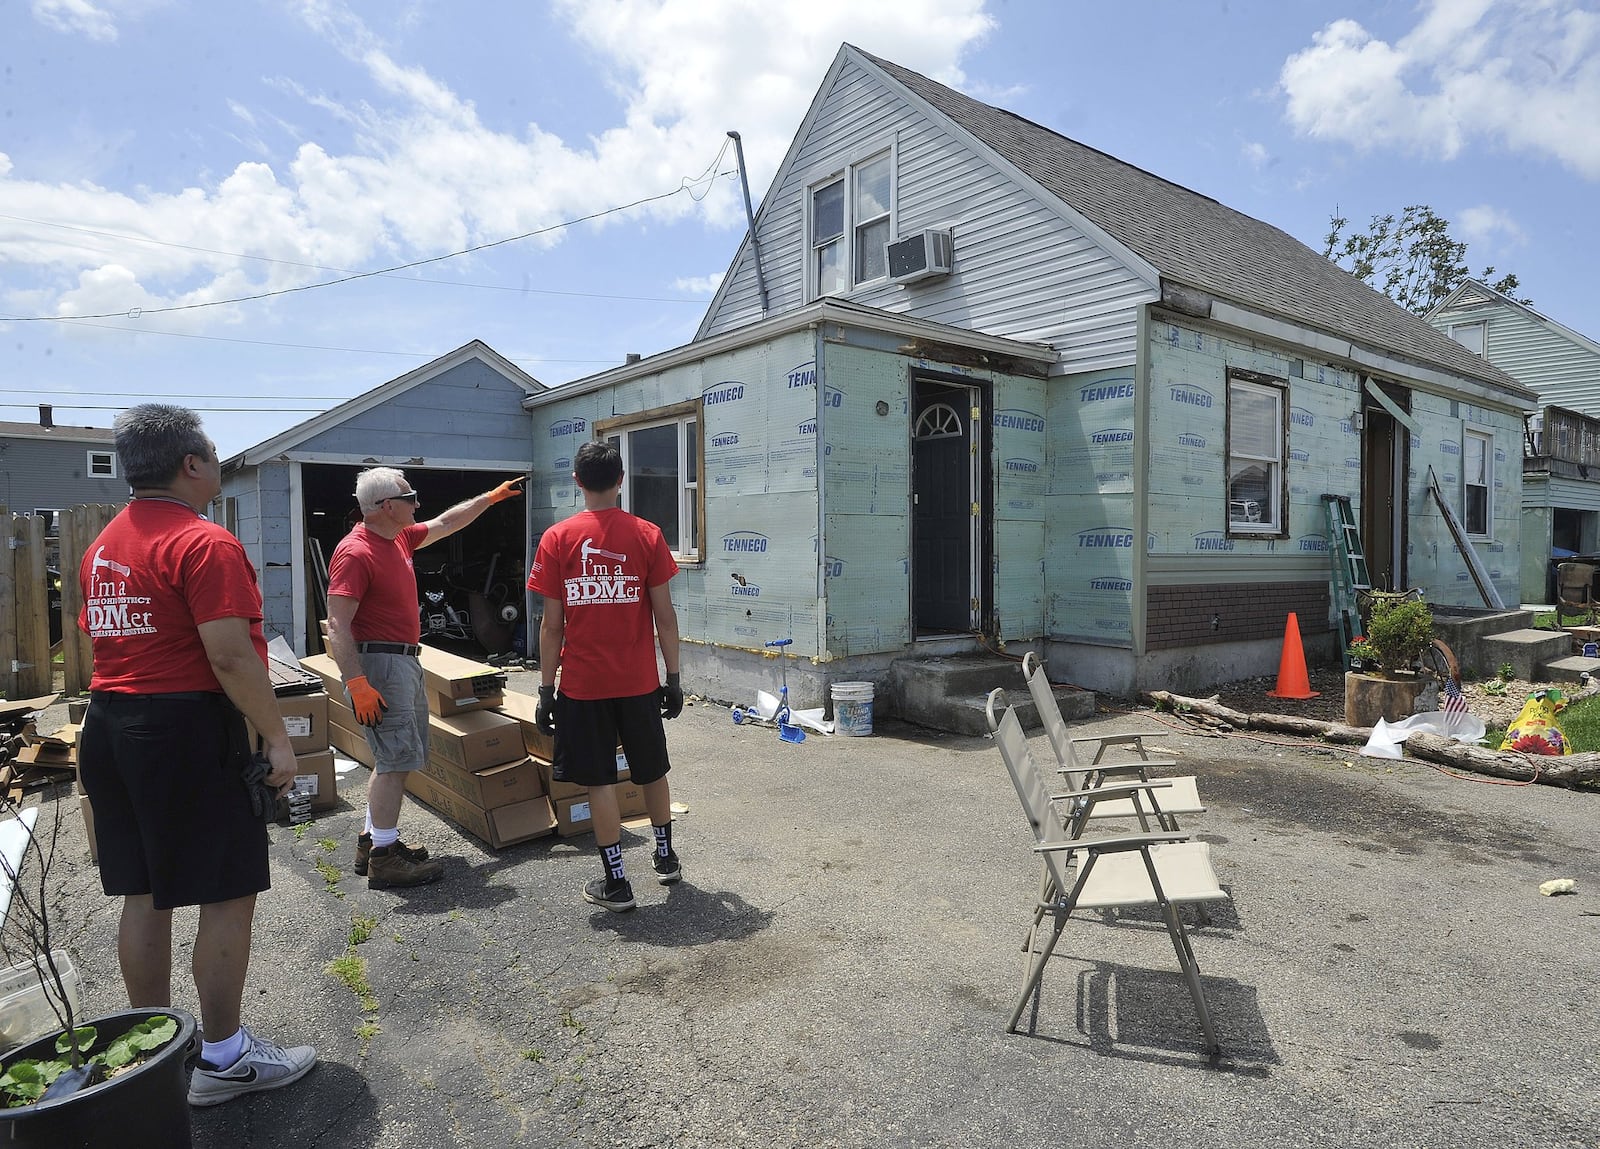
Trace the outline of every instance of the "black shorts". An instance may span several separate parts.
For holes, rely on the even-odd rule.
[[[250,757],[244,718],[224,695],[138,695],[97,691],[92,695],[78,740],[80,779],[93,805],[102,886],[106,895],[151,895],[154,909],[220,903],[270,889],[265,822],[253,815],[242,772]]]
[[[556,730],[552,772],[557,780],[590,787],[617,783],[616,748],[620,742],[628,762],[631,780],[642,785],[664,778],[670,769],[658,694],[654,693],[614,699],[580,700],[557,694],[555,710]]]

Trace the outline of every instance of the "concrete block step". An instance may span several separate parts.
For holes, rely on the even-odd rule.
[[[1529,681],[1582,683],[1584,674],[1600,677],[1600,659],[1584,657],[1580,655],[1568,655],[1544,663],[1538,676]]]
[[[1539,681],[1539,669],[1548,663],[1568,657],[1571,651],[1571,638],[1563,631],[1550,631],[1531,629],[1521,629],[1486,637],[1481,641],[1490,673],[1498,671],[1501,666],[1509,664],[1512,669],[1513,677],[1528,681]]]
[[[969,735],[984,735],[989,733],[986,715],[987,693],[945,697],[936,705],[921,704],[912,712],[902,711],[899,716],[907,721],[934,729]],[[1058,687],[1053,691],[1064,720],[1069,724],[1089,718],[1094,714],[1096,705],[1093,692],[1072,688]],[[1019,690],[1007,690],[997,705],[997,714],[1003,713],[1007,706],[1015,707],[1019,719],[1025,730],[1039,730],[1043,725],[1029,693],[1025,687]]]

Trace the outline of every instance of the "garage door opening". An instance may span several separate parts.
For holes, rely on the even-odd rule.
[[[536,635],[530,642],[525,584],[528,557],[527,512],[523,499],[512,499],[493,506],[466,528],[415,553],[422,642],[462,656],[498,664],[514,664],[536,647]],[[306,540],[306,650],[323,650],[319,622],[326,617],[326,565],[339,541],[362,519],[354,497],[355,479],[364,467],[305,463],[301,472]],[[511,476],[501,472],[402,467],[420,498],[417,521],[429,520],[454,505],[488,490]]]

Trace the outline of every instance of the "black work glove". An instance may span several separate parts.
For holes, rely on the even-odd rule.
[[[266,777],[273,767],[264,755],[258,753],[252,755],[242,774],[250,798],[252,811],[255,817],[265,822],[275,819],[279,796],[277,789],[266,782]]]
[[[556,688],[552,685],[540,685],[535,714],[535,724],[540,731],[547,736],[553,737],[555,733],[554,711]]]
[[[668,672],[666,684],[659,689],[658,698],[663,718],[669,720],[681,715],[684,703],[684,698],[681,686],[681,674]]]

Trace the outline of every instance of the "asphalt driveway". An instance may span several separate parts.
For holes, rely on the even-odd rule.
[[[581,903],[578,892],[600,869],[591,838],[549,838],[494,853],[419,805],[409,803],[402,830],[446,860],[445,881],[413,892],[369,891],[350,871],[366,773],[357,768],[341,792],[349,801],[306,831],[272,827],[273,890],[261,898],[245,1018],[270,1037],[318,1044],[324,1062],[298,1086],[195,1113],[196,1145],[221,1147],[509,1145],[636,1146],[1594,1146],[1600,1143],[1596,986],[1600,984],[1600,868],[1593,845],[1597,795],[1453,779],[1420,763],[1370,761],[1308,745],[1175,735],[1169,741],[1211,808],[1187,824],[1212,843],[1219,874],[1232,895],[1192,937],[1226,1056],[1209,1066],[1169,944],[1153,918],[1070,924],[1026,1034],[1005,1034],[1037,879],[1029,834],[993,743],[880,722],[873,737],[781,743],[773,730],[732,725],[726,708],[698,704],[669,726],[684,884],[664,890],[649,879],[647,831],[624,834],[639,910],[619,917]],[[66,820],[56,877],[59,935],[83,968],[92,1013],[121,1007],[113,902],[101,896],[76,815]],[[369,997],[326,970],[340,956],[363,958]],[[1552,876],[1577,879],[1576,895],[1542,898],[1536,886]],[[1085,729],[1151,727],[1149,715],[1102,717]],[[179,1005],[194,1008],[192,987],[179,975]]]

